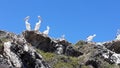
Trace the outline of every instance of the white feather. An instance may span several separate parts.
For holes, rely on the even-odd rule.
[[[28,16],[25,18],[26,30],[30,31],[31,29],[29,21],[28,23],[29,19],[29,16]]]
[[[43,34],[48,35],[50,28],[48,25],[47,28],[43,33]]]
[[[42,17],[38,16],[39,21],[37,22],[34,30],[37,31],[39,31],[40,26],[41,22],[41,18]]]

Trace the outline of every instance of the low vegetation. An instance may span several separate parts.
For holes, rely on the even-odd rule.
[[[63,55],[59,55],[52,53],[46,52],[40,51],[42,50],[37,50],[37,52],[39,52],[43,57],[48,64],[51,64],[49,65],[53,68],[79,68],[80,64],[79,66],[80,62],[81,61],[83,60],[83,57],[80,58],[76,57],[72,57]]]
[[[93,52],[94,54],[95,49],[91,47],[91,45],[86,43],[85,41],[79,41],[76,45],[75,43],[75,47],[81,47],[80,50],[83,51],[84,51],[84,55],[83,55],[79,57],[74,57],[62,55],[58,55],[54,53],[46,52],[39,50],[37,50],[43,57],[47,63],[52,67],[50,68],[91,68],[91,65],[86,66],[85,63],[86,59],[87,61]],[[96,59],[99,60],[103,63],[99,64],[101,65],[101,68],[119,68],[119,66],[114,64],[110,64],[107,62],[106,62],[99,57],[99,58]]]

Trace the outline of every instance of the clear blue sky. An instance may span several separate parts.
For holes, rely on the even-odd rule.
[[[42,17],[43,21],[41,24],[41,28],[40,31],[44,31],[45,30],[47,25],[51,26],[50,27],[50,33],[49,35],[56,38],[62,36],[60,35],[65,34],[66,39],[71,42],[74,43],[78,41],[79,40],[86,40],[86,37],[90,35],[94,34],[98,35],[93,40],[99,42],[112,40],[115,38],[117,29],[120,29],[120,0],[1,0],[0,3],[0,28],[1,30],[5,30],[19,34],[20,33],[24,30],[25,30],[25,26],[24,19],[26,16],[30,16],[30,22],[32,26],[33,29],[34,27],[34,26],[38,19],[37,18],[38,14],[39,15]]]

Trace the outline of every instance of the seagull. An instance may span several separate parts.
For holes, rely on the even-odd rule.
[[[43,33],[43,34],[48,35],[50,28],[48,25],[47,28]]]
[[[40,25],[42,21],[40,16],[38,16],[39,21],[37,22],[34,30],[37,31],[39,31]]]
[[[28,22],[30,17],[28,15],[25,19],[26,28],[29,32],[31,30],[30,23]]]
[[[91,42],[96,35],[96,34],[92,35],[91,35],[87,37],[87,41],[90,42]]]

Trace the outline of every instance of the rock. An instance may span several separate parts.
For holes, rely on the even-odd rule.
[[[0,38],[6,37],[7,33],[7,32],[0,30]]]
[[[100,45],[95,46],[98,47],[95,49],[99,49],[95,51],[93,56],[96,57],[100,57],[100,58],[105,60],[106,61],[110,64],[118,64],[116,65],[120,64],[120,57],[119,59],[120,55],[120,54],[118,54],[108,49],[103,45],[101,46],[102,45],[98,46]],[[110,43],[112,44],[114,43]],[[113,45],[113,46],[114,46],[115,45]]]
[[[28,43],[31,43],[31,45],[37,48],[46,52],[49,52],[49,47],[51,47],[50,42],[51,44],[51,39],[49,37],[45,37],[41,34],[38,34],[33,31],[25,31],[23,34],[25,38]]]
[[[56,44],[56,52],[55,53],[60,55],[63,54],[63,49],[64,49],[63,45]]]
[[[83,67],[90,68],[108,68],[112,66],[114,68],[119,68],[120,60],[120,49],[119,51],[120,45],[120,41],[115,41],[100,43],[92,43],[92,44],[85,41],[80,41],[74,46],[70,43],[64,39],[65,40],[54,39],[48,36],[46,36],[42,33],[37,31],[25,31],[21,34],[23,35],[16,35],[12,33],[3,31],[0,31],[0,68],[57,68],[54,66],[61,67],[59,66],[63,67],[80,68],[85,68]],[[42,57],[43,56],[45,57]]]
[[[82,55],[82,53],[72,48],[72,50],[69,46],[73,47],[71,45],[71,43],[70,43],[65,40],[59,41],[61,40],[54,40],[48,37],[41,34],[42,33],[37,33],[34,31],[27,31],[23,32],[23,34],[27,42],[32,43],[30,44],[38,49],[42,50],[46,52],[51,52],[59,54],[65,54],[69,56],[74,56],[78,57],[78,56]]]
[[[120,64],[120,54],[118,54],[114,52],[107,49],[105,50],[107,51],[102,52],[102,56],[103,56],[105,60],[111,64],[115,63],[116,64]]]
[[[97,60],[89,60],[84,64],[86,65],[90,65],[94,68],[101,68],[100,65],[99,61],[98,63]]]
[[[120,52],[120,41],[114,41],[110,42],[103,44],[106,48],[114,52],[119,54]]]
[[[4,64],[0,64],[0,68],[10,68],[10,66]]]
[[[11,39],[3,42],[3,40],[1,40],[1,44],[3,44],[3,48],[1,48],[0,59],[0,68],[50,68],[50,66],[46,63],[41,55],[36,52],[36,48],[33,48],[35,47],[29,45],[29,44],[24,38],[21,34],[21,36],[13,35],[15,34],[10,34],[8,33],[5,37],[4,35],[4,39]],[[1,33],[5,33],[7,32],[3,32]],[[9,37],[6,36],[10,35],[9,36]],[[2,34],[1,35],[2,37]]]
[[[8,62],[10,66],[14,66],[20,68],[22,67],[22,63],[18,56],[10,50],[11,45],[12,46],[11,42],[5,42],[4,45],[4,57],[5,55],[8,60]]]
[[[35,68],[35,67],[38,67],[38,68],[50,68],[50,66],[46,62],[45,63],[41,55],[37,53],[35,49],[32,46],[25,45],[25,46],[23,45],[23,46],[20,46],[20,45],[15,45],[15,46],[11,47],[12,50],[13,50],[13,52],[15,52],[17,55],[19,55],[20,60],[21,59],[22,62],[22,67],[25,67],[25,68]],[[26,46],[27,46],[27,50],[25,48],[26,48]],[[40,62],[38,63],[38,61]],[[17,48],[15,49],[15,48]],[[38,65],[40,65],[38,66]],[[24,46],[24,47],[23,47]],[[17,50],[17,51],[16,51]]]
[[[120,54],[117,54],[115,53],[110,57],[111,61],[112,62],[113,62],[117,64],[120,64]]]
[[[80,52],[79,51],[74,49],[72,46],[68,46],[66,49],[66,53],[64,53],[68,56],[78,57],[79,56],[84,54]]]

